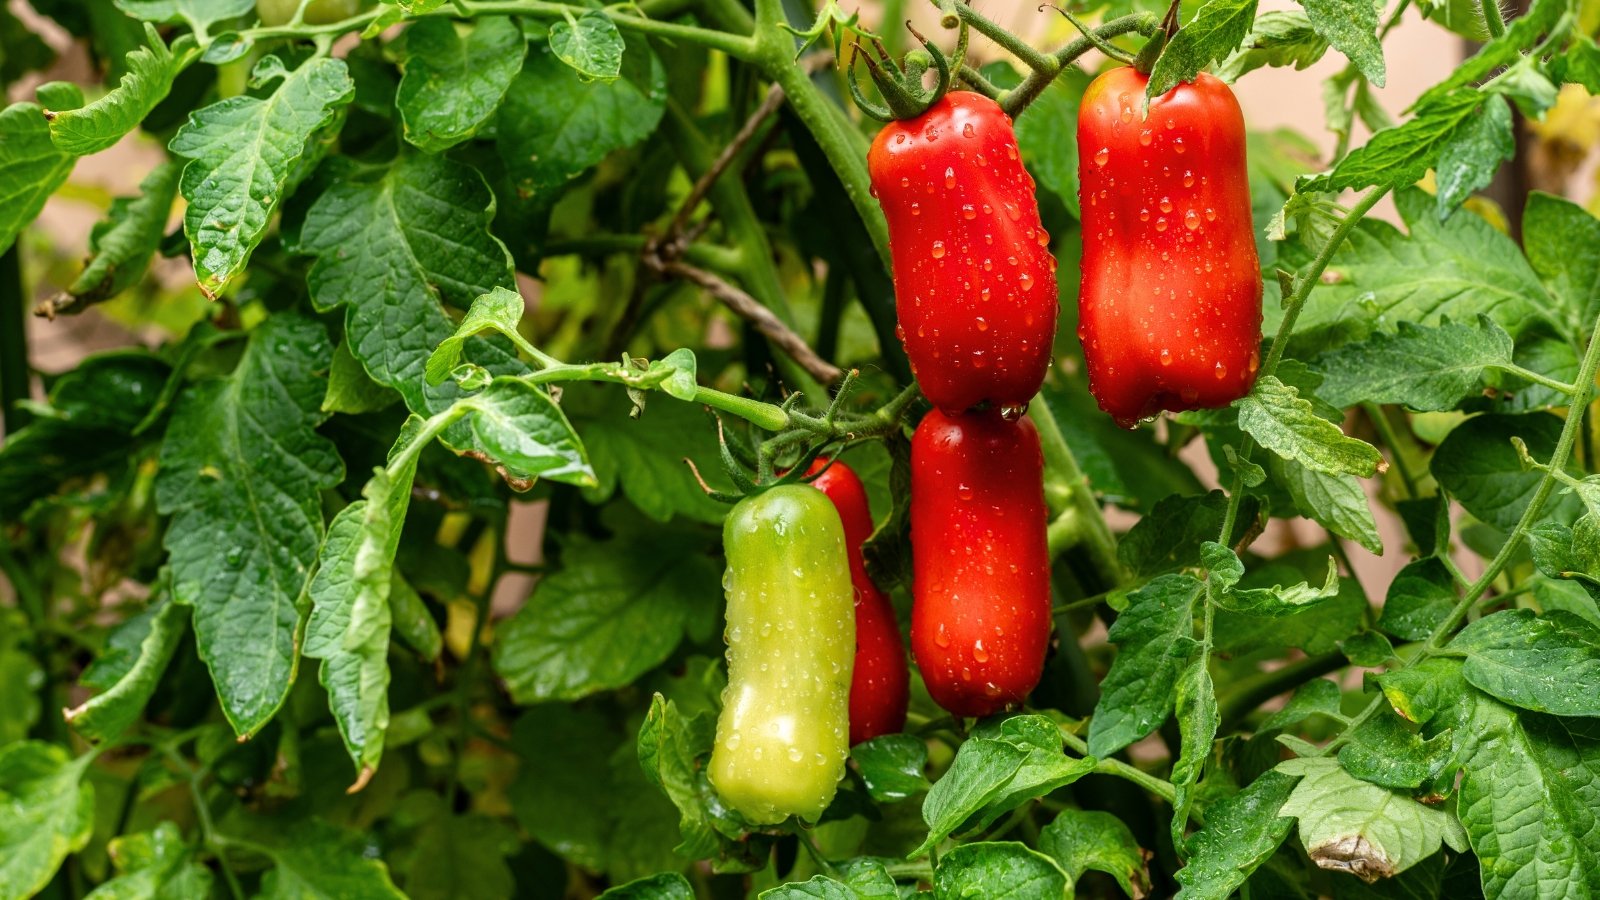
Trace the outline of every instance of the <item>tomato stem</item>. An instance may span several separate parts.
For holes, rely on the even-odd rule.
[[[1062,533],[1051,535],[1050,548],[1053,553],[1080,543],[1086,547],[1092,561],[1108,585],[1115,586],[1126,582],[1129,576],[1117,556],[1117,541],[1106,522],[1099,503],[1063,435],[1054,414],[1042,394],[1029,404],[1029,413],[1039,434],[1045,465],[1047,503],[1058,510],[1058,521],[1063,520]]]
[[[1087,36],[1080,36],[1045,58],[1048,62],[1045,66],[1033,69],[1018,86],[999,99],[1002,108],[1009,116],[1018,117],[1036,99],[1050,83],[1084,54],[1095,48],[1095,42]],[[1096,38],[1101,41],[1131,33],[1150,35],[1156,33],[1160,23],[1153,13],[1141,12],[1113,19],[1092,30]]]

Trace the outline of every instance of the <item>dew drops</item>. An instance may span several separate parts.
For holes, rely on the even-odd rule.
[[[1133,116],[1133,112],[1131,106],[1127,105],[1123,105],[1120,113],[1120,117],[1123,122],[1130,122]]]
[[[957,494],[960,499],[964,501],[972,500],[973,494],[973,489],[967,483],[959,483],[957,489]],[[943,635],[943,629],[941,625],[940,634]]]
[[[756,760],[761,760],[763,753],[763,747],[757,746],[752,749],[752,758]]]
[[[741,745],[741,735],[736,731],[729,735],[724,744],[727,750],[734,751]]]
[[[992,259],[985,258],[983,262],[983,269],[986,271],[992,271],[993,267],[993,263]]]
[[[1005,148],[1009,159],[1015,161],[1018,157],[1016,148],[1014,144],[1010,144],[1008,143]]]
[[[804,755],[802,750],[797,747],[791,747],[788,751],[788,756],[791,762],[797,763],[802,761]]]
[[[934,639],[936,645],[942,648],[949,646],[950,642],[949,636],[943,623],[941,623],[936,632]]]
[[[1160,210],[1164,213],[1170,213],[1173,209],[1173,205],[1169,197],[1162,197],[1159,203]]]
[[[962,215],[964,219],[969,220],[975,219],[977,212],[973,205],[969,204],[961,206]]]
[[[1032,276],[1026,272],[1019,273],[1018,284],[1023,290],[1027,290],[1032,287],[1034,280]]]
[[[901,144],[905,143],[907,139],[907,135],[903,133],[896,135],[895,144]]]
[[[1164,367],[1170,366],[1173,361],[1173,357],[1169,348],[1163,348],[1160,352],[1159,356],[1160,364]]]
[[[1251,354],[1248,361],[1248,371],[1252,376],[1258,371],[1260,363],[1258,350],[1252,350]]]
[[[1207,207],[1204,211],[1204,215],[1207,222],[1215,222],[1217,215],[1215,209]]]
[[[910,181],[909,177],[903,176],[900,181],[901,187],[904,188],[910,186]]]
[[[974,324],[979,332],[984,332],[988,330],[989,324],[985,318],[980,316],[981,317],[976,317]],[[983,290],[987,293],[988,289],[986,288]]]
[[[1013,221],[1018,221],[1020,218],[1020,208],[1015,204],[1007,202],[1003,204],[1005,210],[1008,217]]]
[[[1184,171],[1182,182],[1185,187],[1192,187],[1194,183],[1194,176],[1192,171]]]
[[[1109,148],[1102,148],[1094,154],[1094,160],[1097,166],[1105,166],[1109,159]]]
[[[1039,228],[1035,234],[1036,241],[1040,247],[1044,247],[1048,246],[1049,238],[1048,232],[1044,228]],[[1113,218],[1115,213],[1110,213]]]
[[[1141,222],[1148,222],[1150,218],[1150,212],[1148,208],[1142,208],[1139,213],[1139,218]]]
[[[1228,373],[1228,369],[1224,363],[1220,361],[1215,364],[1214,373],[1215,377],[1219,380],[1225,379]]]
[[[972,138],[975,134],[975,130],[973,124],[969,122],[964,125],[962,131],[963,136],[967,138]]]
[[[1158,232],[1164,232],[1167,228],[1167,221],[1165,217],[1158,217],[1155,223],[1155,227]]]
[[[944,258],[946,252],[944,242],[942,241],[935,241],[931,248],[931,256],[936,259]]]
[[[912,216],[919,216],[921,211],[920,204],[914,202],[911,204],[910,211]]]
[[[980,664],[988,661],[990,657],[989,651],[983,645],[981,640],[974,642],[973,651],[973,659]]]
[[[1191,209],[1185,213],[1184,224],[1188,230],[1193,231],[1199,228],[1201,223],[1200,216],[1196,211]]]
[[[1153,140],[1153,135],[1150,129],[1143,129],[1140,133],[1138,140],[1142,146],[1150,146]]]
[[[956,183],[955,173],[953,167],[947,167],[944,177],[944,184],[947,189],[954,188]]]
[[[991,299],[991,288],[987,286],[980,289],[980,300],[987,302]],[[977,322],[983,323],[979,325],[980,330],[987,329],[987,323],[980,317]]]
[[[1181,137],[1175,137],[1173,140],[1173,148],[1175,153],[1182,154],[1187,150]]]
[[[981,152],[975,155],[975,161],[979,167],[986,167],[987,165],[986,157]]]
[[[960,673],[962,681],[969,682],[972,680],[972,675],[970,667],[963,666]]]

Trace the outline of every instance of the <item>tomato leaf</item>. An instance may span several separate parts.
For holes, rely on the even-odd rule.
[[[1151,99],[1164,94],[1181,83],[1193,80],[1198,73],[1213,62],[1224,60],[1243,43],[1254,21],[1257,5],[1256,0],[1208,0],[1167,44],[1151,71],[1146,93]]]
[[[927,742],[910,735],[892,734],[875,737],[851,747],[850,754],[873,800],[882,803],[896,802],[927,790],[930,784],[924,772],[927,762]]]
[[[1399,404],[1420,411],[1449,410],[1481,385],[1486,369],[1509,366],[1513,360],[1513,339],[1490,318],[1480,315],[1474,323],[1445,321],[1430,328],[1401,320],[1395,333],[1379,332],[1360,342],[1350,343],[1317,359],[1316,366],[1325,376],[1317,394],[1341,409],[1364,403]]]
[[[1560,299],[1562,309],[1585,327],[1600,313],[1600,220],[1579,205],[1565,199],[1541,192],[1532,192],[1524,209],[1523,238],[1528,261],[1554,296]]]
[[[1291,760],[1278,764],[1277,771],[1302,777],[1279,814],[1298,818],[1300,839],[1315,863],[1323,868],[1352,873],[1370,883],[1384,877],[1393,877],[1438,851],[1442,842],[1459,851],[1465,850],[1465,835],[1460,825],[1448,811],[1427,807],[1401,794],[1358,779],[1349,774],[1337,760],[1321,758]]]
[[[1235,402],[1239,417],[1239,427],[1252,436],[1264,448],[1315,471],[1333,475],[1353,475],[1364,478],[1375,474],[1381,461],[1378,451],[1368,443],[1345,435],[1339,426],[1317,415],[1311,402],[1301,396],[1296,388],[1268,375],[1258,380],[1249,395]]]
[[[1382,48],[1376,33],[1378,25],[1378,7],[1370,0],[1300,0],[1311,26],[1320,36],[1349,59],[1372,84],[1381,87],[1385,85],[1385,67]]]
[[[109,643],[115,655],[109,660],[105,654],[83,675],[83,683],[101,687],[103,692],[64,712],[64,716],[78,732],[95,742],[114,739],[134,723],[150,700],[180,641],[188,630],[189,610],[164,596],[145,611],[127,620],[112,633]]]
[[[322,325],[294,313],[278,313],[252,331],[243,357],[229,377],[191,385],[180,398],[162,449],[155,494],[160,511],[173,516],[163,542],[170,555],[174,601],[194,607],[194,627],[200,653],[210,669],[226,716],[240,736],[252,735],[265,725],[286,697],[296,671],[301,624],[298,603],[309,580],[323,534],[320,492],[340,482],[344,468],[333,444],[313,430],[325,418],[319,407],[326,386],[318,375],[331,361],[331,347]]]
[[[176,897],[209,897],[213,881],[212,871],[199,861],[177,825],[170,821],[162,821],[152,831],[129,834],[113,839],[108,846],[108,854],[120,874],[102,883],[96,890],[102,898],[167,896]]]
[[[70,176],[76,161],[76,156],[57,149],[51,140],[48,124],[39,105],[20,101],[0,110],[0,254],[10,249],[18,233],[38,216],[50,195]],[[63,94],[81,105],[82,95],[75,86]]]
[[[979,842],[959,846],[942,856],[934,876],[934,896],[939,898],[982,897],[992,900],[1031,900],[1064,896],[1070,886],[1067,875],[1053,859],[1016,842]]]
[[[1066,874],[1071,884],[1091,870],[1103,872],[1113,877],[1129,897],[1139,898],[1149,894],[1151,886],[1143,852],[1126,824],[1108,811],[1069,809],[1061,811],[1039,836],[1039,850],[1054,859]]]
[[[147,45],[128,54],[124,61],[125,71],[116,87],[95,101],[76,109],[46,113],[52,141],[59,150],[77,156],[89,155],[109,148],[138,126],[167,95],[174,80],[197,55],[192,40],[181,38],[173,43],[176,53],[164,43],[154,26],[145,24]]]
[[[1304,70],[1318,61],[1327,51],[1329,44],[1313,27],[1306,12],[1298,10],[1267,11],[1255,18],[1250,31],[1239,48],[1217,66],[1217,75],[1230,83],[1248,72],[1265,66],[1278,67],[1293,66],[1296,71]]]
[[[553,22],[550,26],[548,37],[550,48],[557,57],[577,72],[583,81],[599,80],[610,81],[619,77],[625,46],[624,41],[617,27],[606,13],[600,10],[590,10],[575,19],[569,12],[564,20]]]
[[[1174,688],[1181,670],[1195,649],[1193,605],[1204,585],[1188,574],[1171,574],[1158,577],[1128,596],[1128,606],[1111,626],[1107,638],[1119,646],[1118,654],[1101,685],[1101,696],[1092,718],[1087,739],[1090,755],[1104,758],[1149,734],[1165,720],[1172,710]]]
[[[1582,618],[1558,609],[1541,616],[1528,609],[1499,611],[1470,624],[1449,643],[1451,649],[1467,654],[1462,673],[1471,684],[1503,701],[1522,708],[1568,716],[1600,716],[1600,628]]]
[[[1534,458],[1548,459],[1556,446],[1562,426],[1561,419],[1543,412],[1517,415],[1490,414],[1471,418],[1454,428],[1438,446],[1429,467],[1443,489],[1477,519],[1508,532],[1519,521],[1543,477],[1540,472],[1526,469],[1512,439],[1520,439]],[[1577,516],[1582,504],[1572,495],[1556,495],[1545,506],[1545,519],[1567,523]]]
[[[401,116],[405,140],[427,153],[439,153],[472,137],[488,124],[523,64],[527,44],[520,26],[510,17],[486,16],[477,18],[464,38],[453,20],[441,17],[416,20],[404,33],[401,65],[403,72],[394,101]]]
[[[1182,887],[1177,896],[1183,900],[1225,900],[1248,879],[1250,875],[1273,854],[1286,836],[1294,820],[1279,814],[1279,810],[1289,797],[1298,779],[1274,769],[1262,775],[1240,792],[1207,808],[1206,826],[1188,839],[1189,863],[1177,872],[1176,879]]]
[[[150,261],[165,237],[166,225],[178,187],[182,166],[171,159],[156,165],[140,183],[140,196],[114,200],[104,222],[99,223],[91,233],[90,248],[92,255],[81,274],[65,290],[78,303],[52,302],[53,311],[79,312],[90,304],[116,296],[139,282],[147,271]]]
[[[275,55],[258,62],[253,76],[257,81],[282,80],[266,98],[245,95],[228,98],[194,112],[168,145],[175,154],[189,159],[179,187],[186,201],[185,232],[193,246],[194,269],[202,290],[214,297],[241,271],[266,232],[270,219],[292,186],[291,180],[310,147],[312,135],[329,122],[352,98],[355,87],[343,60],[321,57],[306,61],[291,73]]]
[[[65,748],[37,741],[23,741],[0,748],[0,804],[8,811],[0,820],[0,897],[30,897],[46,888],[67,855],[82,849],[89,841],[94,821],[94,792],[92,783],[83,783],[83,776],[94,756],[69,757]]]

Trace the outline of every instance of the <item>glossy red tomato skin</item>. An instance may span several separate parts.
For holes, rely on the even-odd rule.
[[[861,547],[875,529],[865,488],[853,469],[837,460],[810,483],[829,497],[838,510],[843,524],[855,598],[856,652],[849,706],[849,738],[851,746],[878,736],[901,732],[904,727],[909,696],[906,652],[891,599],[876,586],[866,571]],[[817,460],[808,472],[813,475],[827,465],[826,460]]]
[[[1054,259],[1039,215],[1033,180],[1023,168],[1011,121],[994,101],[973,92],[951,91],[916,118],[890,123],[876,137],[867,156],[872,185],[888,221],[900,336],[924,394],[938,408],[954,414],[986,402],[998,406],[1022,407],[1037,393],[1050,363],[1058,306]]]
[[[1091,389],[1101,408],[1127,428],[1161,411],[1223,407],[1248,392],[1258,371],[1262,315],[1262,283],[1252,224],[1243,117],[1235,97],[1222,81],[1205,73],[1150,101],[1148,115],[1140,113],[1147,77],[1126,66],[1101,74],[1084,93],[1079,112],[1080,196],[1084,241],[1079,302],[1080,326]]]
[[[912,437],[911,530],[914,575],[911,640],[914,657],[931,696],[946,710],[961,716],[986,716],[1019,705],[1040,680],[1052,626],[1048,552],[1046,545],[1047,512],[1042,487],[1043,463],[1037,431],[1027,418],[1009,421],[994,411],[949,416],[936,409],[925,417]]]

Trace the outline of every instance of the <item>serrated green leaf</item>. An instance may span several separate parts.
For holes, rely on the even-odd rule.
[[[1441,560],[1431,556],[1408,563],[1391,581],[1377,626],[1390,634],[1403,640],[1424,640],[1446,619],[1458,600],[1453,575]]]
[[[464,37],[457,24],[448,18],[425,18],[415,21],[403,34],[402,75],[395,98],[406,140],[427,153],[439,153],[474,136],[490,121],[523,63],[527,47],[521,27],[511,17],[487,16],[476,18]]]
[[[1397,192],[1394,201],[1409,235],[1386,223],[1367,218],[1352,232],[1345,246],[1336,253],[1328,270],[1337,280],[1312,291],[1296,328],[1297,343],[1310,353],[1392,327],[1392,323],[1407,321],[1420,325],[1439,325],[1447,318],[1465,323],[1484,313],[1518,339],[1533,326],[1548,325],[1565,337],[1571,330],[1570,317],[1547,292],[1515,243],[1478,215],[1456,215],[1441,223],[1434,213],[1434,198],[1419,189]]]
[[[1279,814],[1298,818],[1300,839],[1314,862],[1323,868],[1350,873],[1370,881],[1399,874],[1439,850],[1443,842],[1458,850],[1464,849],[1465,837],[1460,825],[1449,812],[1427,807],[1403,795],[1352,777],[1335,759],[1294,759],[1278,764],[1278,771],[1302,777]]]
[[[387,692],[390,676],[387,658],[392,620],[390,600],[394,560],[409,502],[419,448],[412,446],[416,434],[402,434],[390,469],[377,469],[362,489],[362,498],[336,514],[319,554],[317,571],[308,589],[312,607],[306,627],[303,655],[322,660],[319,677],[328,694],[330,708],[362,784],[375,771],[381,758],[389,719]]]
[[[487,389],[466,401],[474,409],[468,420],[479,445],[486,450],[491,459],[522,477],[537,477],[591,488],[598,483],[583,445],[562,411],[545,389],[511,377],[502,377],[493,381]]]
[[[805,882],[787,884],[762,892],[760,900],[861,900],[898,900],[900,895],[894,880],[881,862],[870,858],[857,858],[835,868],[838,878],[819,875]]]
[[[598,691],[622,687],[667,658],[680,642],[687,627],[713,610],[719,595],[719,573],[707,554],[703,535],[690,531],[648,530],[600,543],[576,537],[563,548],[562,569],[544,577],[525,606],[498,628],[493,664],[518,703],[579,698]]]
[[[1487,186],[1502,163],[1514,157],[1516,148],[1515,131],[1510,108],[1504,99],[1491,95],[1462,125],[1442,147],[1435,165],[1437,192],[1437,214],[1442,221],[1473,193]]]
[[[265,99],[242,94],[196,110],[170,143],[171,151],[192,161],[184,169],[180,190],[188,202],[184,230],[193,246],[195,274],[206,294],[216,295],[243,269],[287,191],[297,163],[306,155],[312,136],[354,97],[354,84],[343,61],[325,57],[311,59],[285,74],[282,63],[269,55],[256,66],[256,79],[283,77],[274,92]]]
[[[974,737],[962,744],[949,770],[934,785],[923,802],[922,816],[930,831],[926,840],[909,855],[915,857],[922,855],[952,833],[982,827],[1023,802],[1072,782],[1093,769],[1093,759],[1070,759],[1063,753],[1060,732],[1049,720],[1039,716],[1019,716],[1002,723],[992,736]]]
[[[697,784],[698,758],[709,754],[715,735],[715,716],[708,710],[693,716],[682,715],[675,703],[656,693],[637,738],[637,750],[640,764],[650,781],[665,792],[679,811],[682,841],[675,850],[687,858],[705,858],[717,852],[719,837],[712,825]]]
[[[1293,460],[1275,456],[1268,460],[1275,480],[1288,494],[1299,514],[1322,525],[1334,534],[1354,541],[1375,554],[1381,554],[1383,547],[1368,497],[1359,480],[1354,475],[1333,475],[1311,469]]]
[[[145,21],[170,24],[182,22],[188,24],[197,32],[202,32],[218,21],[243,15],[253,8],[255,0],[113,0],[115,7],[132,17]]]
[[[563,406],[580,429],[600,486],[585,493],[590,503],[600,503],[620,489],[630,502],[651,519],[664,523],[676,515],[711,524],[722,521],[728,507],[706,496],[683,459],[692,459],[714,489],[726,489],[726,480],[721,473],[714,420],[699,407],[677,403],[651,403],[638,419],[630,415],[630,405],[610,387],[573,385],[563,393]]]
[[[208,897],[214,880],[210,869],[198,861],[177,825],[169,821],[162,821],[151,831],[119,836],[110,842],[108,853],[117,867],[118,875],[102,883],[87,896],[86,900],[158,900],[162,898]]]
[[[1220,531],[1229,502],[1227,496],[1219,489],[1200,496],[1169,496],[1158,501],[1120,540],[1117,547],[1119,560],[1138,576],[1149,576],[1200,563],[1200,545],[1216,538]],[[1259,511],[1259,503],[1254,497],[1247,497],[1240,503],[1234,539],[1240,539]]]
[[[1195,654],[1177,678],[1174,702],[1174,710],[1181,734],[1180,752],[1173,766],[1171,776],[1174,792],[1171,834],[1175,845],[1182,846],[1196,787],[1212,748],[1220,723],[1220,714],[1206,654]]]
[[[149,701],[179,642],[188,629],[189,611],[183,606],[163,598],[157,605],[129,622],[134,633],[124,640],[137,636],[138,640],[125,671],[108,683],[101,682],[102,692],[64,713],[64,717],[80,733],[96,743],[117,737],[135,721]]]
[[[1053,859],[1016,842],[981,842],[961,845],[942,856],[933,878],[933,900],[961,900],[965,898],[982,897],[986,900],[1065,900],[1072,885],[1065,874]]]
[[[1240,428],[1255,438],[1260,445],[1285,459],[1292,460],[1312,470],[1334,475],[1353,475],[1365,478],[1375,474],[1382,459],[1375,447],[1363,441],[1346,436],[1338,426],[1317,415],[1311,402],[1301,397],[1295,388],[1285,384],[1276,377],[1269,375],[1258,380],[1249,395],[1235,402]]]
[[[90,155],[109,148],[138,126],[167,95],[174,80],[197,55],[192,42],[184,40],[176,53],[165,44],[154,27],[146,24],[147,45],[128,54],[124,61],[125,71],[117,86],[98,99],[80,108],[58,112],[46,111],[51,137],[57,149],[75,156]]]
[[[1574,36],[1566,51],[1551,62],[1551,75],[1561,82],[1580,84],[1592,95],[1600,93],[1600,48],[1592,38],[1581,34]]]
[[[420,595],[396,568],[392,572],[390,591],[390,605],[395,633],[425,660],[431,662],[436,661],[441,653],[443,637],[438,624]]]
[[[1214,599],[1219,608],[1242,614],[1268,618],[1275,618],[1296,615],[1322,602],[1338,596],[1340,583],[1336,562],[1330,557],[1323,587],[1317,588],[1304,581],[1285,587],[1277,584],[1269,588],[1227,589]],[[1231,550],[1214,545],[1227,554],[1237,561]],[[1243,567],[1241,562],[1238,568],[1242,576]]]
[[[611,152],[635,144],[653,132],[665,108],[666,90],[664,67],[645,41],[635,38],[623,55],[620,77],[612,81],[586,81],[547,47],[532,48],[502,107],[498,123],[498,147],[512,181],[526,198],[549,193],[600,161]]]
[[[336,347],[329,370],[328,387],[321,406],[323,412],[334,413],[359,414],[382,410],[401,399],[397,392],[373,380],[350,349],[349,341],[344,341]]]
[[[1376,34],[1378,25],[1378,7],[1370,0],[1300,0],[1313,29],[1330,44],[1348,58],[1368,81],[1381,88],[1385,83],[1385,67],[1381,44]]]
[[[20,101],[0,111],[0,254],[9,250],[18,234],[38,216],[48,198],[69,177],[77,158],[56,148],[50,138],[49,128],[40,105]]]
[[[1452,761],[1449,734],[1438,734],[1426,740],[1406,725],[1405,721],[1389,709],[1382,707],[1378,713],[1350,731],[1338,755],[1339,763],[1352,775],[1366,782],[1388,788],[1410,790],[1419,788],[1439,777]]]
[[[515,288],[509,252],[487,229],[494,210],[494,198],[476,170],[440,154],[407,156],[373,176],[339,180],[310,206],[297,250],[318,256],[307,277],[312,299],[321,310],[346,307],[346,334],[353,353],[376,383],[398,390],[411,411],[426,416],[439,413],[465,395],[452,381],[429,386],[424,378],[427,360],[436,347],[451,336],[455,326],[440,301],[462,308],[497,287]],[[502,343],[475,338],[466,343],[468,355],[493,375],[518,374],[527,370]],[[444,432],[443,441],[457,450],[478,449],[469,424],[463,420]]]
[[[1274,853],[1294,823],[1292,818],[1279,815],[1279,811],[1291,794],[1297,778],[1275,770],[1263,774],[1239,793],[1212,805],[1206,811],[1206,826],[1190,838],[1188,864],[1177,872],[1176,879],[1182,887],[1177,896],[1181,900],[1226,900],[1247,880],[1251,873]]]
[[[519,339],[518,326],[524,312],[524,301],[519,292],[501,285],[473,300],[467,312],[451,336],[441,342],[428,358],[425,368],[426,380],[431,386],[444,382],[461,362],[464,345],[468,338],[487,330],[497,331],[513,339]]]
[[[695,895],[692,887],[684,876],[678,873],[663,873],[643,878],[611,888],[600,894],[598,900],[694,900]]]
[[[1480,315],[1474,323],[1444,321],[1430,328],[1401,320],[1395,333],[1378,332],[1362,342],[1349,343],[1318,359],[1315,367],[1325,375],[1318,394],[1336,407],[1345,408],[1363,403],[1400,404],[1419,411],[1442,411],[1454,408],[1464,397],[1480,387],[1486,369],[1508,366],[1513,362],[1513,339],[1490,318]]]
[[[165,236],[167,222],[177,190],[182,166],[170,158],[157,165],[140,183],[140,196],[113,201],[105,221],[97,225],[91,236],[91,257],[83,271],[66,290],[71,302],[59,299],[51,303],[52,313],[76,313],[99,301],[116,296],[141,280]]]
[[[1090,870],[1103,872],[1113,877],[1129,897],[1141,897],[1149,894],[1151,886],[1142,851],[1127,825],[1111,813],[1095,810],[1065,809],[1040,833],[1039,851],[1053,858],[1066,874],[1070,883],[1075,882]]]
[[[1580,206],[1565,199],[1541,192],[1531,192],[1528,197],[1523,216],[1523,241],[1528,260],[1555,297],[1559,298],[1567,315],[1587,326],[1600,311],[1600,220]]]
[[[1208,0],[1195,14],[1194,18],[1180,29],[1167,44],[1151,71],[1146,93],[1152,98],[1165,94],[1181,83],[1192,81],[1198,73],[1213,62],[1224,60],[1238,48],[1245,39],[1255,18],[1257,0]]]
[[[1488,414],[1471,418],[1454,428],[1438,446],[1429,466],[1439,485],[1479,520],[1509,532],[1521,517],[1543,477],[1541,472],[1525,469],[1511,441],[1519,438],[1535,458],[1548,459],[1556,446],[1562,426],[1562,419],[1542,412],[1517,415]],[[1546,519],[1559,522],[1571,521],[1581,509],[1581,503],[1573,495],[1556,495],[1544,507]]]
[[[1498,69],[1512,65],[1537,44],[1539,37],[1551,28],[1569,7],[1567,0],[1533,0],[1527,13],[1508,22],[1503,33],[1488,40],[1476,55],[1454,69],[1449,76],[1428,89],[1419,97],[1414,106],[1420,108],[1463,87],[1473,84]]]
[[[235,371],[226,378],[193,385],[180,397],[163,445],[155,489],[159,511],[173,516],[163,543],[170,554],[174,600],[194,607],[193,623],[200,654],[210,668],[225,715],[241,737],[254,734],[272,717],[287,695],[297,667],[300,623],[299,604],[324,534],[320,494],[343,478],[343,465],[332,443],[315,432],[325,385],[317,373],[328,368],[332,351],[325,329],[313,320],[288,312],[274,314],[254,330]]]
[[[366,854],[367,844],[356,835],[316,819],[299,819],[293,827],[280,830],[272,844],[266,848],[276,865],[261,877],[263,900],[304,900],[308,898],[340,898],[344,900],[404,900],[405,896],[394,886],[384,862]]]
[[[928,759],[928,749],[925,741],[911,735],[901,734],[880,735],[850,748],[850,754],[873,800],[880,803],[896,802],[927,790],[930,784],[924,772]]]
[[[1284,729],[1317,714],[1337,719],[1341,717],[1341,691],[1336,683],[1323,679],[1315,679],[1301,686],[1284,706],[1262,722],[1259,728],[1261,732]]]
[[[0,748],[0,808],[6,811],[0,818],[0,897],[28,898],[45,889],[68,854],[82,849],[90,839],[94,816],[93,785],[81,780],[93,757],[70,758],[65,748],[37,741],[24,741]]]
[[[1277,67],[1292,66],[1297,71],[1306,69],[1322,58],[1328,48],[1328,42],[1315,31],[1305,12],[1298,10],[1264,12],[1256,17],[1240,48],[1220,63],[1217,69],[1218,77],[1230,82],[1253,70],[1266,66]]]
[[[1151,733],[1172,711],[1174,689],[1180,672],[1194,651],[1194,604],[1204,585],[1187,574],[1162,575],[1129,595],[1129,605],[1118,617],[1108,632],[1108,640],[1118,644],[1118,654],[1101,685],[1101,696],[1091,720],[1087,741],[1091,756],[1106,757]]]
[[[563,62],[575,70],[583,81],[599,80],[608,81],[619,78],[625,45],[623,38],[609,16],[603,10],[590,10],[575,19],[568,13],[565,20],[553,22],[550,27],[548,37],[550,49]]]
[[[1566,716],[1600,716],[1600,628],[1580,617],[1557,609],[1542,616],[1526,609],[1498,611],[1469,625],[1449,643],[1449,648],[1467,654],[1462,673],[1471,684],[1505,702],[1526,709]]]
[[[1307,191],[1334,191],[1379,186],[1399,188],[1413,185],[1439,161],[1441,153],[1480,117],[1482,106],[1492,98],[1476,91],[1463,89],[1440,97],[1419,108],[1412,119],[1377,133],[1364,145],[1350,152],[1328,173],[1305,180],[1296,189]]]

